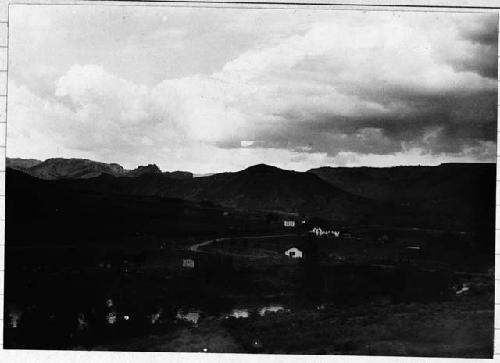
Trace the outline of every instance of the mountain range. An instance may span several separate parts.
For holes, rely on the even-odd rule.
[[[427,227],[459,230],[484,229],[494,226],[496,173],[495,164],[444,164],[437,166],[407,166],[384,168],[360,167],[356,168],[324,167],[303,172],[286,170],[263,164],[256,165],[240,171],[214,174],[209,176],[194,178],[191,172],[164,173],[155,165],[143,166],[133,170],[126,170],[118,164],[106,164],[83,159],[57,159],[41,161],[18,159],[7,159],[7,167],[29,175],[7,172],[7,190],[12,179],[35,177],[31,185],[46,183],[73,193],[91,193],[103,195],[143,196],[165,198],[176,198],[188,201],[208,202],[228,208],[251,211],[280,212],[306,216],[315,216],[346,223],[376,224]]]
[[[81,179],[93,178],[105,174],[117,177],[136,177],[143,174],[162,174],[162,171],[154,164],[150,164],[143,166],[139,166],[135,169],[131,170],[127,170],[120,165],[115,163],[106,163],[94,161],[87,159],[81,159],[73,158],[69,159],[63,158],[51,158],[44,161],[34,159],[6,158],[6,167],[21,171],[38,178],[43,179],[50,180],[66,178]],[[173,172],[163,173],[173,178],[177,178],[181,179],[194,177],[192,173],[179,171]]]

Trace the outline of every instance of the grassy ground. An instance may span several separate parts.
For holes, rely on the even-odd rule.
[[[202,320],[197,327],[180,327],[170,334],[151,336],[112,346],[99,347],[95,349],[147,351],[172,351],[199,352],[206,348],[209,352],[303,354],[391,355],[404,356],[449,357],[492,357],[493,323],[493,311],[492,296],[479,296],[462,296],[451,301],[426,304],[395,304],[373,303],[350,307],[327,306],[323,309],[293,309],[289,312],[269,314],[263,317],[256,315],[247,319],[223,319],[209,318]]]
[[[106,350],[129,351],[157,351],[180,352],[204,352],[205,348],[207,352],[218,353],[240,353],[244,352],[242,347],[230,334],[227,329],[223,328],[219,320],[215,319],[207,319],[198,327],[183,326],[168,334],[147,336],[146,338],[135,339],[128,342],[109,346],[98,346],[93,349],[97,351]]]

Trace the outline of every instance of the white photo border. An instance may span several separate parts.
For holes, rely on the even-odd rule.
[[[500,14],[500,0],[366,0],[348,0],[342,1],[328,0],[271,0],[267,2],[262,0],[201,0],[171,1],[154,0],[146,1],[130,1],[126,0],[108,1],[65,0],[0,0],[0,362],[91,362],[115,362],[119,363],[138,362],[215,362],[253,362],[258,361],[263,363],[308,362],[322,363],[339,362],[409,362],[413,363],[428,362],[448,362],[459,361],[484,362],[484,359],[462,359],[376,356],[336,356],[276,355],[182,353],[106,352],[66,351],[22,350],[4,350],[3,346],[5,251],[5,166],[8,119],[7,101],[8,97],[8,59],[9,39],[8,35],[9,7],[15,5],[93,5],[178,7],[245,8],[287,8],[329,10],[398,11],[441,12],[486,12]],[[500,361],[500,268],[495,270],[495,291],[494,354],[493,361]],[[495,265],[500,267],[500,196],[498,192],[500,188],[500,153],[497,146],[497,159]],[[497,144],[500,133],[497,119]],[[498,97],[498,107],[500,112],[500,91]],[[500,56],[498,56],[498,64],[500,70]]]

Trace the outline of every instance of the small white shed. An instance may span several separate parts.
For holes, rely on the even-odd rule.
[[[193,259],[188,258],[184,258],[182,262],[182,267],[187,268],[193,268],[195,267],[195,263]]]
[[[283,223],[284,227],[292,228],[295,227],[295,220],[284,220]]]
[[[303,256],[303,255],[302,251],[295,247],[293,247],[285,251],[285,255],[292,258],[302,258]]]

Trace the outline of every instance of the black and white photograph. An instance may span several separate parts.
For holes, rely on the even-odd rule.
[[[495,288],[495,229],[498,80],[498,13],[480,11],[355,9],[312,6],[232,6],[136,4],[115,2],[99,4],[10,4],[9,11],[5,234],[4,350],[35,350],[165,352],[493,358]]]

